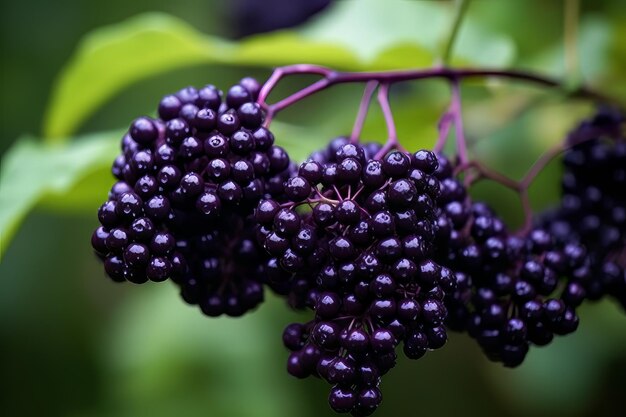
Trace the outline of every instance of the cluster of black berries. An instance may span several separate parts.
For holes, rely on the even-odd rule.
[[[541,220],[561,242],[577,242],[587,247],[589,254],[588,262],[580,273],[588,298],[596,300],[606,295],[614,296],[626,309],[626,140],[624,133],[624,114],[611,109],[603,109],[591,119],[584,122],[568,136],[567,143],[572,148],[565,153],[563,160],[562,198],[559,207],[544,215]]]
[[[432,175],[439,165],[435,154],[424,150],[413,153],[393,151],[379,159],[374,159],[381,145],[371,144],[364,146],[340,138],[331,142],[326,151],[316,153],[299,167],[298,173],[287,180],[284,191],[288,201],[282,203],[269,199],[262,200],[256,211],[259,242],[284,272],[291,274],[300,304],[315,311],[314,319],[305,324],[292,324],[285,329],[283,340],[290,352],[287,369],[292,375],[302,378],[312,375],[323,378],[333,385],[329,397],[329,404],[336,412],[350,412],[354,415],[369,415],[378,407],[382,398],[379,388],[380,378],[396,364],[395,347],[402,343],[405,356],[417,360],[429,350],[442,347],[448,338],[443,323],[447,313],[443,302],[445,294],[454,290],[456,280],[450,270],[439,265],[431,259],[436,230],[436,202],[439,192],[439,181]],[[307,284],[297,283],[303,276]]]
[[[243,314],[262,302],[265,285],[286,298],[293,308],[313,310],[310,322],[290,324],[283,332],[283,342],[290,352],[286,370],[295,377],[317,376],[332,384],[328,400],[334,411],[361,416],[371,415],[381,403],[380,378],[395,366],[399,344],[407,358],[417,359],[447,343],[447,329],[467,332],[479,344],[489,359],[514,367],[522,363],[531,345],[547,345],[555,336],[568,334],[578,329],[577,307],[585,300],[611,295],[626,307],[626,165],[626,144],[623,114],[604,110],[578,127],[567,139],[568,150],[564,156],[563,197],[557,208],[539,216],[534,229],[513,235],[487,203],[473,202],[450,160],[427,150],[383,152],[377,143],[358,144],[340,136],[297,167],[282,148],[275,146],[273,134],[263,126],[264,114],[256,102],[260,87],[255,80],[246,77],[224,94],[211,84],[198,90],[190,87],[161,99],[157,118],[136,118],[121,143],[122,152],[112,166],[117,181],[97,214],[101,224],[92,235],[92,244],[112,280],[140,283],[170,279],[179,286],[184,300],[210,316]]]
[[[567,144],[572,147],[564,155],[563,197],[559,208],[539,215],[538,227],[521,235],[511,235],[500,218],[486,204],[472,202],[463,184],[453,177],[453,164],[443,156],[439,156],[439,168],[435,174],[441,182],[435,260],[454,271],[457,281],[457,289],[446,297],[445,302],[448,312],[447,328],[468,332],[479,344],[490,359],[512,367],[522,364],[530,345],[545,346],[557,335],[569,334],[578,328],[577,307],[586,299],[596,300],[610,293],[626,306],[626,275],[624,271],[626,242],[626,195],[622,191],[626,183],[626,145],[622,134],[623,117],[613,112],[602,112],[585,122],[568,137]]]
[[[575,310],[587,295],[578,275],[587,260],[585,248],[575,243],[559,244],[546,230],[536,229],[522,236],[511,235],[500,218],[486,204],[471,201],[463,184],[452,176],[452,165],[444,156],[439,156],[440,168],[435,175],[440,179],[441,189],[438,201],[439,206],[436,260],[454,271],[457,281],[457,289],[446,296],[445,302],[449,312],[447,324],[450,329],[466,331],[476,340],[490,359],[512,367],[521,364],[531,344],[542,346],[549,343],[555,334],[561,335],[573,332],[579,325]]]
[[[138,283],[171,279],[179,285],[185,301],[199,305],[207,315],[240,315],[262,301],[265,253],[257,247],[251,216],[259,200],[263,198],[274,198],[280,201],[284,182],[293,168],[286,152],[274,144],[273,134],[262,126],[264,115],[256,100],[260,86],[252,78],[244,78],[224,94],[211,84],[199,89],[188,87],[162,99],[158,108],[159,118],[142,117],[135,120],[121,142],[122,153],[114,162],[112,172],[118,180],[98,214],[101,225],[93,234],[92,245],[103,261],[106,272],[114,280]]]

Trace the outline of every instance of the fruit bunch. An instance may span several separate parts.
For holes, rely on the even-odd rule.
[[[447,325],[452,329],[466,332],[479,343],[489,359],[502,362],[506,366],[514,367],[522,363],[531,344],[541,346],[549,343],[555,334],[562,335],[573,332],[579,325],[575,309],[585,300],[586,292],[577,272],[587,261],[586,249],[577,242],[559,242],[548,232],[538,227],[518,235],[510,233],[504,223],[486,203],[472,201],[462,183],[452,176],[452,164],[440,155],[442,169],[437,174],[442,182],[438,222],[437,261],[451,269],[457,275],[457,290],[445,298],[450,312]]]
[[[405,356],[417,360],[429,350],[442,347],[446,341],[444,295],[454,289],[455,279],[452,273],[432,260],[436,227],[435,202],[439,194],[439,181],[432,175],[439,165],[434,153],[424,150],[413,153],[393,151],[376,160],[381,145],[361,146],[339,137],[330,143],[326,152],[318,152],[300,166],[297,173],[285,182],[286,204],[266,199],[260,202],[254,217],[259,224],[259,242],[284,270],[297,277],[305,271],[311,280],[300,304],[315,311],[311,322],[289,324],[283,335],[285,346],[292,352],[288,360],[287,372],[299,378],[315,375],[333,384],[329,398],[330,405],[336,412],[351,412],[355,415],[369,415],[376,409],[382,398],[379,389],[380,378],[396,364],[395,347],[402,343]]]
[[[292,168],[286,150],[274,145],[273,134],[263,126],[264,115],[256,101],[260,86],[252,78],[244,78],[224,94],[214,86],[208,85],[200,89],[188,87],[162,99],[158,107],[158,118],[140,117],[133,122],[121,142],[121,153],[113,164],[112,171],[118,181],[111,189],[108,200],[99,209],[98,215],[101,225],[92,235],[92,245],[104,262],[105,271],[113,280],[139,283],[171,279],[180,286],[183,298],[189,303],[198,304],[204,313],[211,316],[223,314],[238,316],[256,306],[263,298],[266,255],[258,246],[253,233],[252,214],[260,198],[270,197],[280,201],[284,183]]]
[[[310,312],[309,321],[287,325],[282,339],[289,352],[287,371],[296,378],[319,377],[331,384],[328,402],[333,410],[358,416],[372,415],[382,401],[380,378],[394,368],[399,350],[412,360],[446,344],[448,330],[468,332],[490,359],[511,367],[520,366],[532,345],[545,346],[556,336],[575,332],[579,322],[577,309],[586,299],[596,300],[610,294],[626,307],[626,149],[623,114],[604,109],[573,131],[564,143],[562,197],[557,207],[534,216],[534,224],[513,232],[487,203],[473,200],[464,172],[467,161],[429,150],[405,151],[394,138],[384,145],[360,142],[356,136],[336,138],[297,167],[285,150],[275,145],[268,125],[273,113],[264,101],[267,92],[254,79],[244,78],[224,94],[212,84],[199,89],[189,87],[161,99],[157,118],[139,117],[121,140],[121,153],[111,167],[117,180],[97,214],[100,224],[92,236],[92,244],[111,280],[138,283],[171,279],[180,289],[183,299],[209,316],[240,316],[261,303],[266,286],[286,299],[291,307]]]
[[[566,142],[570,149],[563,157],[562,197],[559,206],[544,215],[541,220],[545,228],[549,229],[559,242],[574,242],[584,245],[588,252],[588,261],[578,273],[588,297],[593,300],[598,300],[607,294],[615,297],[626,310],[626,192],[626,139],[624,135],[624,114],[611,109],[605,109],[583,123],[569,135]]]

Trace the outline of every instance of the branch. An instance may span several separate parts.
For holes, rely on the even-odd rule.
[[[464,68],[456,69],[445,67],[432,68],[421,70],[408,70],[373,72],[340,72],[324,67],[308,64],[299,64],[277,68],[262,87],[257,101],[267,114],[266,126],[278,112],[313,94],[336,84],[367,82],[375,81],[382,84],[390,84],[405,81],[433,78],[442,78],[451,81],[469,78],[501,78],[521,81],[558,90],[573,97],[577,97],[606,102],[617,102],[615,100],[582,86],[571,89],[557,80],[531,72],[512,70],[480,69]],[[323,78],[303,89],[273,104],[267,104],[267,98],[272,90],[282,78],[288,75],[299,75],[308,74],[321,75]]]

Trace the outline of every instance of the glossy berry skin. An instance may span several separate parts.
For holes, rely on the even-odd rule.
[[[620,186],[612,172],[626,166],[626,153],[619,151],[624,143],[617,126],[624,121],[622,116],[600,114],[585,122],[569,135],[568,141],[584,140],[564,154],[565,172],[563,186],[564,195],[560,207],[538,216],[538,226],[522,236],[513,236],[508,233],[502,222],[485,203],[469,203],[462,185],[451,176],[452,164],[440,155],[439,168],[435,173],[443,185],[438,201],[446,207],[439,212],[438,224],[453,225],[445,234],[438,234],[437,261],[455,271],[458,279],[456,291],[445,296],[445,303],[449,312],[448,325],[455,330],[465,330],[480,344],[489,359],[514,367],[521,364],[532,345],[542,346],[551,342],[555,336],[569,334],[577,329],[579,320],[575,309],[587,298],[597,299],[608,293],[623,302],[626,293],[623,281],[624,271],[605,259],[610,250],[626,245],[624,223],[614,222],[611,212],[625,204],[623,195],[615,192]],[[602,269],[611,269],[611,278],[605,279]],[[452,241],[452,250],[443,249],[444,245],[449,247]],[[594,167],[593,174],[588,174],[590,167]],[[407,350],[418,352],[409,345]]]
[[[264,285],[286,299],[292,308],[310,310],[310,322],[287,325],[281,338],[289,352],[286,370],[296,378],[320,377],[331,385],[328,401],[333,411],[360,416],[370,415],[381,405],[380,379],[396,365],[398,351],[413,361],[446,344],[449,330],[466,331],[479,345],[489,359],[510,367],[520,366],[532,346],[546,346],[556,337],[576,332],[580,321],[575,309],[587,299],[595,300],[610,294],[626,308],[626,272],[618,255],[626,246],[626,143],[623,137],[623,115],[604,111],[579,126],[567,139],[570,148],[563,157],[562,200],[557,208],[540,216],[531,229],[514,235],[486,203],[473,202],[462,181],[454,177],[455,163],[426,149],[414,152],[392,151],[377,159],[382,146],[375,143],[360,144],[339,136],[296,168],[285,150],[274,144],[273,133],[263,126],[264,112],[256,101],[261,87],[255,79],[246,78],[222,92],[211,84],[201,88],[186,87],[160,100],[157,118],[141,117],[133,121],[121,142],[121,152],[111,166],[116,182],[98,213],[99,225],[91,236],[91,244],[112,281],[137,283],[174,281],[186,303],[197,305],[206,316],[241,316],[264,300]]]
[[[621,191],[626,183],[626,140],[623,129],[625,113],[609,108],[600,110],[594,117],[581,123],[567,138],[568,144],[573,145],[563,156],[562,200],[560,206],[545,214],[541,219],[546,228],[550,229],[556,240],[565,247],[561,261],[567,267],[576,269],[577,287],[566,287],[562,297],[575,305],[581,303],[583,298],[597,300],[607,295],[613,298],[626,308],[626,288],[623,262],[612,259],[612,254],[622,251],[626,244],[626,198]]]
[[[417,360],[430,349],[442,347],[447,337],[442,325],[447,313],[441,300],[445,293],[442,286],[451,289],[455,280],[451,270],[441,268],[430,258],[436,219],[436,200],[439,190],[438,180],[433,177],[430,189],[426,175],[412,177],[411,172],[419,166],[428,172],[435,172],[437,159],[430,151],[421,151],[418,159],[405,152],[391,152],[381,160],[372,159],[381,147],[353,144],[343,137],[331,141],[327,148],[312,155],[285,184],[286,203],[263,201],[256,207],[256,221],[260,223],[258,235],[267,252],[277,258],[298,256],[303,261],[295,268],[277,263],[294,281],[307,283],[302,287],[293,288],[287,295],[293,307],[312,309],[315,314],[310,322],[288,326],[283,337],[286,347],[292,351],[288,363],[289,372],[300,378],[309,375],[319,376],[333,385],[329,397],[329,406],[339,412],[350,412],[354,415],[370,415],[379,405],[382,397],[379,390],[380,378],[396,364],[396,347],[412,336],[406,355]],[[305,351],[313,345],[322,353],[314,367],[304,366]],[[422,340],[410,329],[422,329]],[[269,281],[270,287],[279,288],[282,283]],[[314,239],[315,245],[307,243]]]
[[[201,88],[186,87],[162,99],[158,107],[158,118],[141,117],[133,121],[121,144],[121,155],[114,161],[112,171],[119,181],[112,189],[108,200],[99,208],[98,217],[101,225],[93,234],[92,245],[104,263],[105,271],[113,280],[140,283],[172,279],[180,288],[183,299],[189,303],[198,305],[205,314],[238,316],[255,307],[263,298],[263,287],[271,258],[257,241],[253,214],[260,200],[284,198],[284,184],[294,169],[285,151],[274,146],[273,134],[262,126],[264,115],[258,104],[254,102],[260,88],[257,81],[246,78],[223,93],[212,84]],[[307,189],[300,184],[289,192],[302,193]],[[284,261],[295,265],[300,261],[297,256]],[[294,225],[285,224],[286,231]]]

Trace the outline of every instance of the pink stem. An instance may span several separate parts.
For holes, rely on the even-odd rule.
[[[262,87],[257,101],[267,113],[270,123],[273,116],[283,109],[290,106],[308,96],[335,84],[373,81],[390,84],[396,82],[432,78],[443,78],[452,81],[460,80],[465,78],[490,77],[506,78],[534,83],[545,87],[556,88],[567,91],[559,81],[529,72],[510,70],[478,69],[465,68],[455,69],[444,67],[439,67],[422,70],[410,70],[375,72],[339,72],[325,67],[308,64],[300,64],[277,68]],[[272,105],[267,103],[267,98],[279,81],[286,76],[295,74],[307,74],[322,75],[322,79],[300,91]],[[580,87],[568,93],[573,96],[584,97],[607,102],[615,101],[584,87]],[[266,120],[266,125],[270,124]]]
[[[502,173],[490,169],[481,164],[477,161],[470,161],[459,165],[455,170],[455,176],[470,169],[474,169],[477,175],[470,178],[472,179],[466,184],[471,185],[475,182],[481,179],[487,179],[497,183],[516,192],[520,192],[524,189],[520,182],[510,178]]]
[[[390,150],[399,148],[399,145],[396,128],[392,112],[389,101],[389,84],[386,83],[381,85],[378,92],[377,98],[385,119],[386,127],[387,125],[388,139],[384,145],[375,156],[374,159],[379,159],[386,155]]]
[[[528,234],[532,228],[533,218],[532,208],[528,192],[528,188],[521,189],[519,194],[523,212],[524,216],[524,222],[522,228],[518,232],[519,234],[524,235]]]
[[[358,143],[367,115],[372,96],[378,85],[378,82],[374,81],[369,81],[366,85],[359,107],[357,115],[350,137],[350,143]]]
[[[457,78],[452,83],[452,94],[450,114],[451,114],[454,121],[456,141],[457,155],[461,164],[466,164],[469,160],[467,146],[464,130],[462,112],[462,103],[460,89],[460,84]]]
[[[446,145],[449,134],[450,129],[453,119],[449,107],[442,115],[438,123],[438,129],[439,133],[437,141],[433,149],[435,153],[441,153]]]
[[[327,68],[308,64],[297,64],[299,65],[294,65],[276,68],[268,80],[264,84],[259,92],[259,96],[257,101],[262,107],[266,108],[267,106],[266,100],[269,95],[278,82],[286,75],[301,74],[309,74],[320,75],[327,78],[333,71]]]
[[[613,137],[618,137],[620,132],[608,131],[605,129],[599,128],[597,129],[588,130],[587,134],[571,138],[566,144],[558,144],[545,152],[535,162],[524,176],[521,181],[522,186],[526,188],[530,187],[537,176],[552,160],[565,151],[577,145],[602,135]]]
[[[383,84],[380,88],[377,96],[381,109],[383,113],[388,133],[388,139],[395,144],[397,144],[398,138],[392,111],[390,106],[389,99],[389,84]]]
[[[266,119],[264,123],[265,127],[268,127],[276,114],[280,111],[313,94],[330,86],[328,78],[322,78],[314,83],[279,101],[279,102],[269,105],[265,102],[264,105],[267,113],[266,115]]]
[[[487,77],[505,78],[533,83],[545,87],[559,89],[575,97],[582,97],[598,101],[617,102],[585,87],[580,87],[574,90],[567,90],[559,81],[530,72],[510,70],[472,69],[455,69],[444,67],[438,67],[422,70],[410,70],[379,72],[340,72],[316,65],[300,64],[277,68],[262,87],[257,101],[266,112],[265,126],[269,126],[273,118],[278,112],[315,93],[335,84],[361,82],[367,83],[350,139],[357,142],[365,120],[371,97],[378,84],[382,84],[378,92],[378,99],[387,125],[388,140],[374,158],[379,159],[392,149],[401,149],[398,139],[388,96],[390,84],[397,82],[430,78],[443,78],[450,82],[452,89],[452,96],[450,106],[442,116],[439,123],[439,136],[434,149],[438,152],[442,151],[446,143],[452,122],[455,126],[457,153],[460,172],[469,168],[475,168],[478,175],[466,178],[471,183],[482,178],[492,180],[518,192],[524,209],[525,221],[522,231],[528,231],[532,224],[532,214],[528,191],[530,186],[536,177],[554,157],[574,143],[551,150],[542,155],[526,174],[521,181],[516,181],[469,160],[467,145],[463,125],[460,81],[466,78]],[[323,76],[320,80],[273,104],[266,103],[268,96],[282,78],[293,74],[311,74]],[[586,139],[577,139],[578,143]]]

